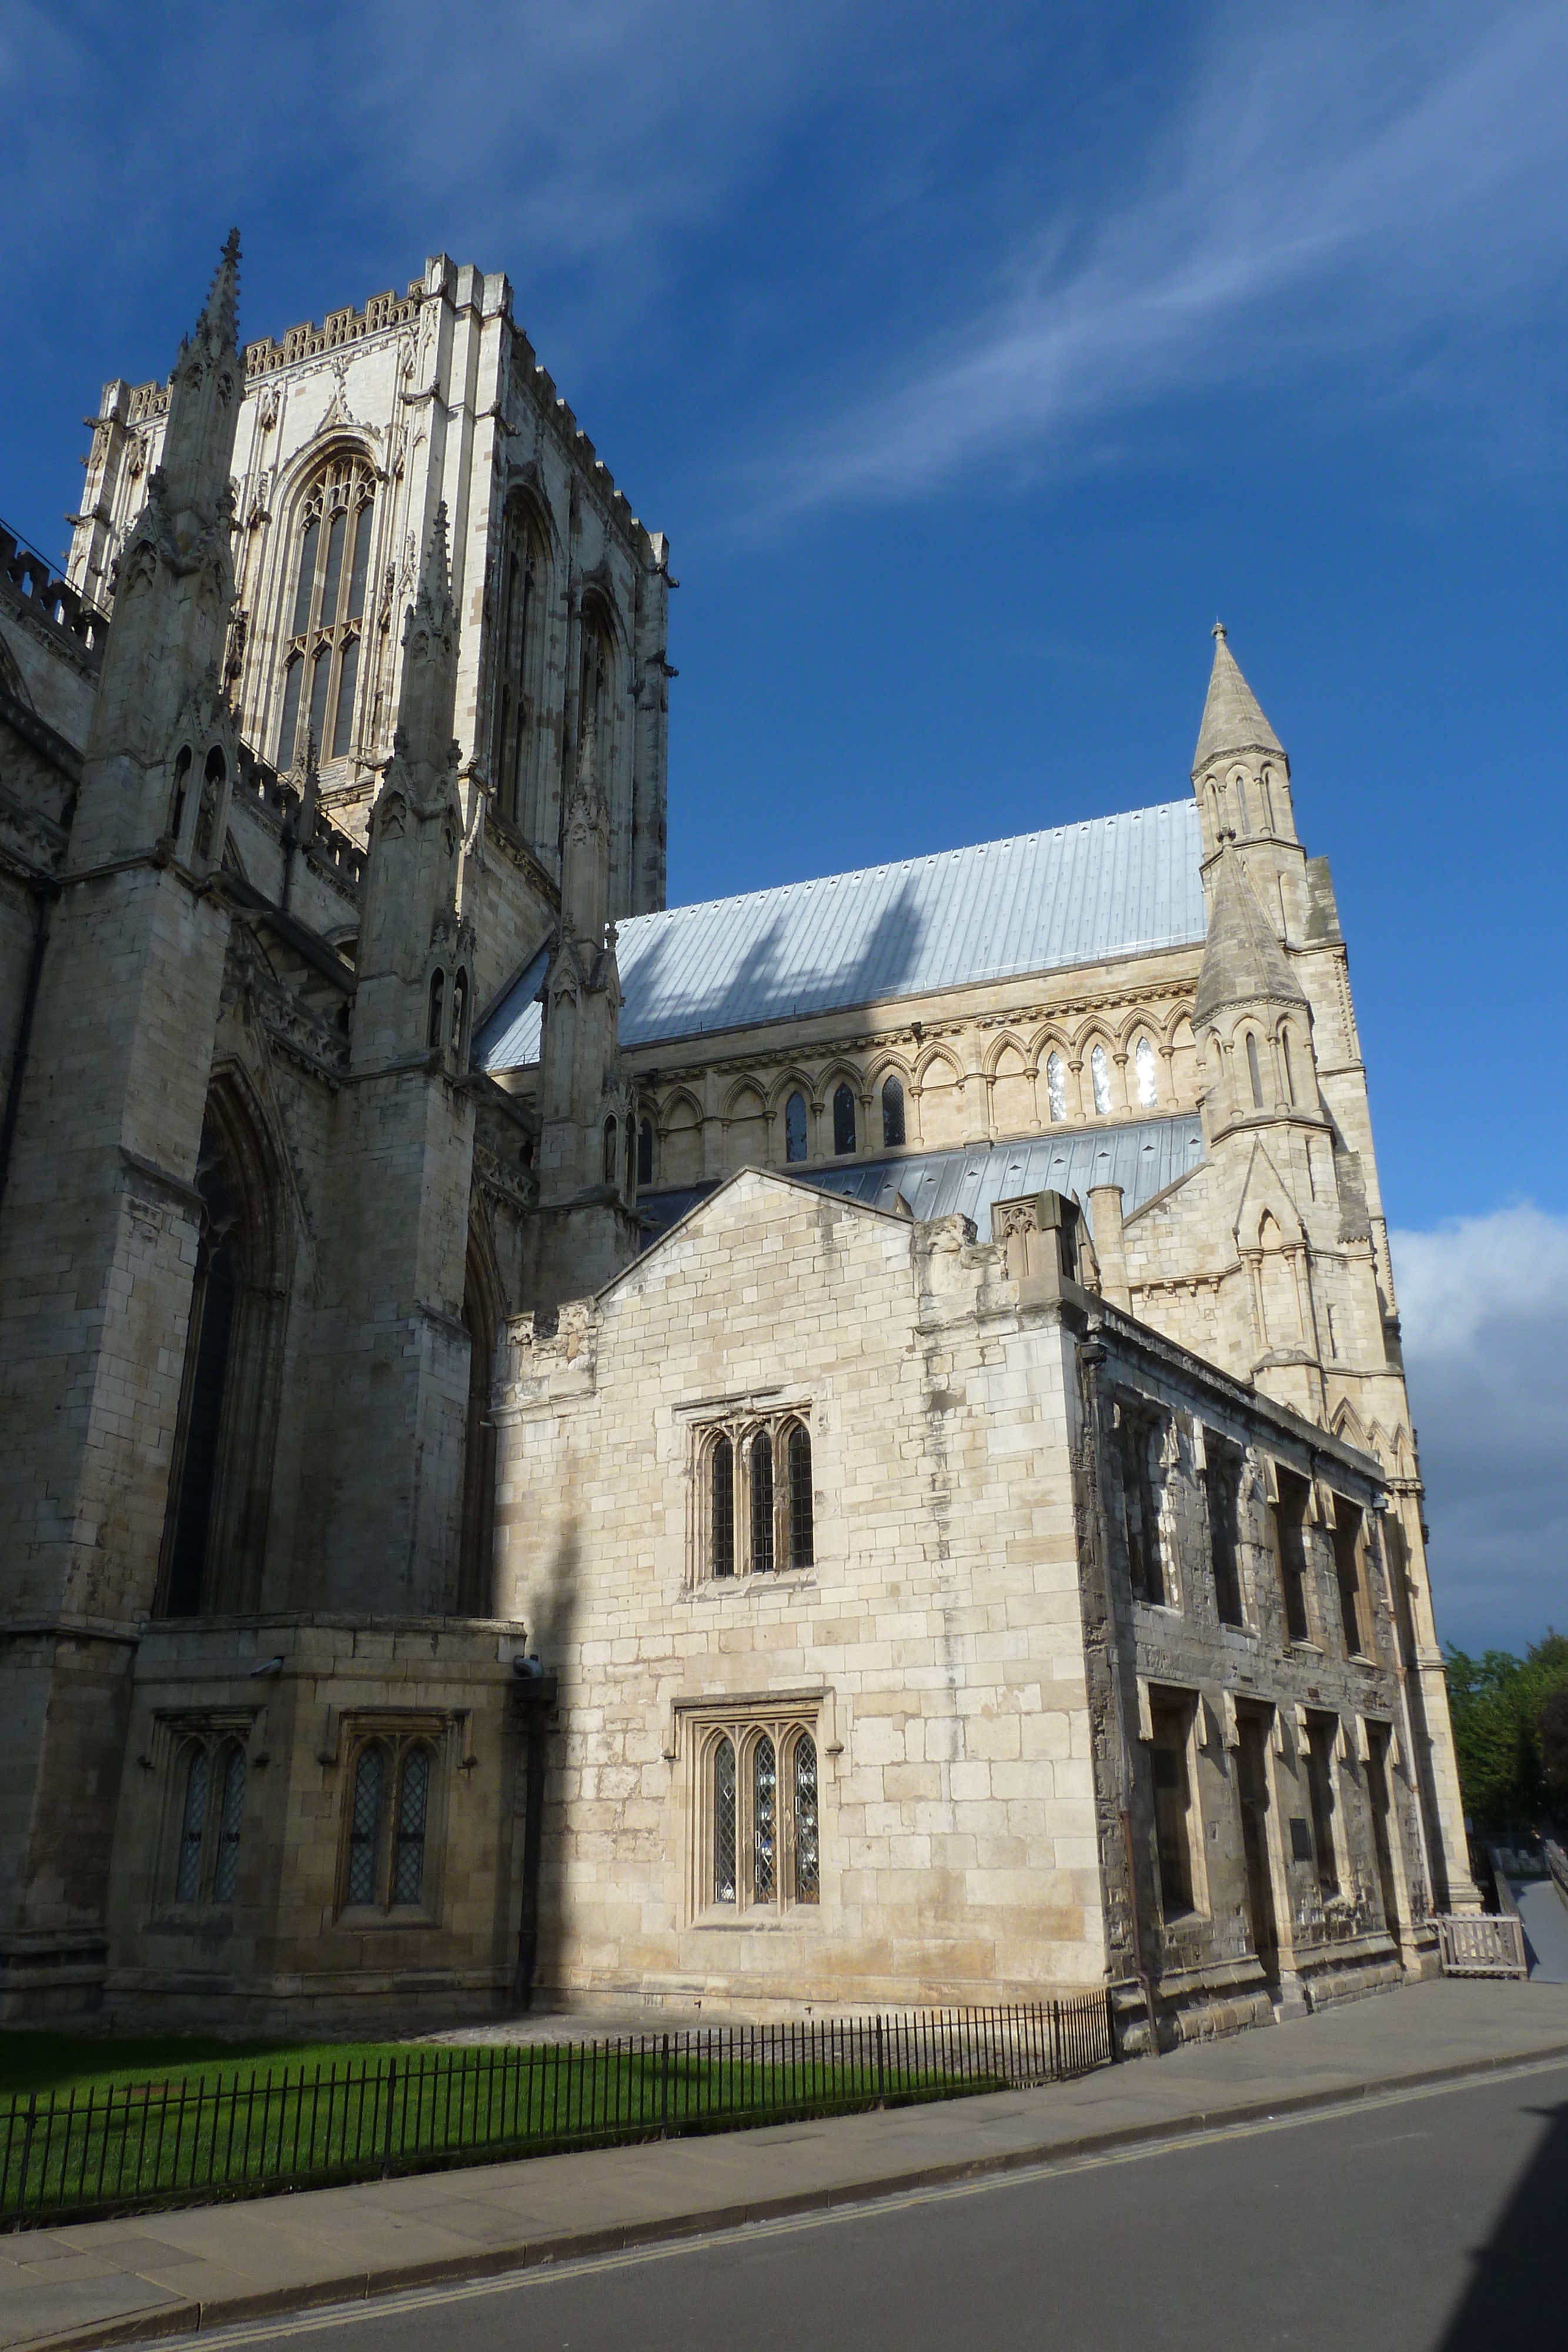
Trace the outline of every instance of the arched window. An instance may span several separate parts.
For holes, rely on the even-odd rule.
[[[391,1903],[395,1906],[412,1906],[421,1903],[423,1879],[426,1819],[430,1780],[430,1756],[428,1748],[417,1744],[406,1750],[399,1778],[392,1857]]]
[[[1091,1068],[1092,1093],[1096,1115],[1107,1115],[1112,1108],[1109,1062],[1103,1045],[1093,1045],[1091,1055]]]
[[[464,1034],[467,1007],[467,973],[460,965],[454,976],[450,1043],[452,1052],[461,1057],[464,1046]]]
[[[204,1744],[193,1743],[189,1748],[176,1874],[175,1901],[183,1905],[198,1900],[210,1777],[210,1754]]]
[[[787,1443],[787,1467],[789,1485],[789,1532],[790,1569],[811,1567],[814,1558],[812,1471],[810,1438],[805,1427],[798,1423],[790,1426]]]
[[[537,730],[543,697],[545,619],[548,598],[548,554],[544,532],[525,500],[517,499],[508,509],[503,549],[494,672],[496,683],[490,755],[492,783],[500,813],[538,845],[550,828],[540,812]]]
[[[1066,1118],[1065,1067],[1061,1054],[1053,1051],[1049,1056],[1047,1064],[1047,1090],[1050,1116],[1052,1122],[1060,1122]]]
[[[191,748],[186,746],[180,751],[175,762],[171,806],[170,835],[176,842],[179,838],[183,825],[187,782],[193,758]]]
[[[1251,830],[1249,809],[1249,801],[1246,775],[1239,771],[1232,780],[1232,783],[1239,821],[1239,831],[1244,835],[1249,835]]]
[[[750,1521],[750,1568],[753,1573],[770,1572],[775,1565],[773,1451],[770,1434],[764,1429],[753,1438],[749,1452]]]
[[[713,1901],[732,1904],[737,1900],[737,1792],[735,1748],[728,1737],[720,1736],[712,1750]]]
[[[644,1116],[638,1122],[636,1181],[639,1188],[651,1187],[653,1181],[653,1129],[651,1118]]]
[[[361,1751],[355,1769],[350,1827],[345,1895],[346,1903],[351,1906],[368,1906],[374,1900],[378,1839],[385,1755],[381,1743],[371,1743]]]
[[[901,1082],[896,1076],[890,1075],[884,1081],[882,1090],[882,1111],[884,1149],[902,1148],[905,1142],[904,1098]]]
[[[214,745],[209,752],[205,764],[193,839],[194,855],[205,860],[214,855],[219,798],[226,777],[226,767],[222,750]]]
[[[721,1436],[713,1446],[710,1467],[710,1531],[711,1573],[715,1578],[733,1576],[735,1570],[734,1456],[731,1440]]]
[[[832,1099],[834,1146],[835,1155],[841,1156],[853,1153],[856,1149],[856,1126],[854,1092],[847,1082],[841,1082],[836,1088]]]
[[[1249,1030],[1246,1041],[1247,1060],[1252,1103],[1255,1108],[1261,1108],[1264,1103],[1262,1081],[1256,1034]]]
[[[444,974],[438,967],[433,971],[429,985],[429,1004],[427,1028],[427,1045],[432,1051],[439,1051],[443,1044],[444,1022]]]
[[[1260,785],[1265,827],[1268,832],[1272,833],[1276,830],[1276,824],[1270,772],[1265,770],[1260,780]]]
[[[1279,1037],[1287,1100],[1293,1105],[1297,1100],[1289,1032],[1282,1029]]]
[[[244,1748],[236,1742],[228,1743],[222,1754],[222,1796],[213,1892],[214,1900],[222,1905],[232,1902],[235,1888],[246,1772],[246,1759]]]
[[[616,1118],[611,1117],[605,1120],[603,1129],[602,1160],[603,1182],[612,1186],[616,1181],[618,1133]]]
[[[789,1163],[804,1162],[808,1156],[808,1129],[807,1108],[803,1096],[798,1091],[790,1095],[786,1105],[785,1124],[786,1159]]]
[[[1137,1097],[1140,1107],[1149,1108],[1157,1105],[1158,1096],[1155,1052],[1149,1039],[1142,1036],[1136,1045],[1134,1055]]]
[[[774,1900],[777,1882],[777,1760],[774,1741],[766,1732],[756,1739],[752,1751],[751,1843],[752,1846],[752,1899],[758,1904]]]
[[[794,1895],[796,1902],[816,1904],[820,1899],[820,1859],[817,1763],[816,1744],[809,1733],[802,1732],[797,1737],[791,1755],[791,1777],[793,1787],[793,1865]]]
[[[333,760],[347,757],[351,749],[363,618],[371,549],[374,483],[370,466],[359,456],[334,457],[313,486],[304,504],[293,583],[288,635],[285,642],[282,706],[275,764],[288,771],[305,755],[299,724],[304,677],[309,667],[308,724],[319,752]]]

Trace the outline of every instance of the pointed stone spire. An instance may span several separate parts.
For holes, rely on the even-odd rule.
[[[244,377],[237,346],[238,231],[234,229],[227,239],[205,305],[190,334],[183,339],[171,376],[168,415],[159,467],[152,488],[174,525],[176,538],[198,537],[229,516],[230,468]]]
[[[1228,837],[1224,841],[1214,870],[1207,942],[1192,1013],[1194,1029],[1200,1029],[1221,1011],[1247,1004],[1273,1004],[1305,1008],[1305,995],[1249,882],[1242,861]]]
[[[1193,764],[1194,778],[1215,760],[1247,751],[1269,754],[1284,761],[1283,750],[1228,648],[1225,626],[1217,621],[1213,632],[1217,647]]]

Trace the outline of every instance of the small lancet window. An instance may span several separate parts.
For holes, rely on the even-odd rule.
[[[712,1772],[713,1839],[713,1898],[716,1903],[736,1903],[737,1796],[735,1748],[731,1740],[723,1735],[714,1745]]]
[[[616,1180],[618,1135],[617,1120],[612,1116],[604,1121],[602,1157],[603,1181],[612,1186]]]
[[[1147,1037],[1138,1040],[1134,1055],[1137,1097],[1140,1107],[1149,1108],[1158,1105],[1158,1091],[1155,1049]]]
[[[735,1571],[734,1460],[732,1443],[727,1437],[720,1437],[712,1450],[710,1475],[711,1522],[711,1572],[715,1578],[730,1577]]]
[[[462,1054],[467,1000],[467,975],[465,968],[459,967],[455,975],[452,996],[451,1048],[455,1054]]]
[[[171,836],[177,841],[183,825],[187,780],[193,759],[191,749],[187,746],[181,749],[175,762],[170,827]]]
[[[882,1090],[882,1112],[884,1149],[903,1148],[905,1141],[904,1099],[903,1087],[897,1076],[890,1075],[884,1081]]]
[[[816,1744],[809,1733],[800,1733],[796,1740],[791,1758],[794,1806],[794,1894],[796,1902],[816,1904],[820,1899],[820,1858]]]
[[[225,1750],[222,1797],[213,1893],[215,1902],[228,1905],[233,1899],[235,1888],[246,1772],[246,1753],[237,1742],[231,1742]]]
[[[348,1906],[366,1906],[374,1900],[377,1843],[383,1771],[383,1750],[378,1743],[363,1748],[356,1765],[350,1830],[346,1896]]]
[[[429,987],[429,1002],[427,1033],[427,1044],[430,1049],[438,1051],[442,1046],[444,1035],[444,971],[438,966],[432,973]]]
[[[795,1570],[813,1565],[814,1549],[811,1448],[809,1433],[798,1423],[789,1429],[787,1448],[789,1493],[789,1565]]]
[[[854,1153],[856,1150],[856,1123],[854,1094],[848,1082],[841,1082],[835,1090],[832,1100],[834,1143],[835,1156],[842,1156]]]
[[[1047,1062],[1047,1090],[1050,1116],[1051,1122],[1061,1122],[1066,1118],[1065,1066],[1061,1053],[1051,1052]]]
[[[176,1874],[175,1900],[182,1905],[196,1902],[200,1890],[201,1864],[210,1776],[210,1758],[206,1747],[193,1743],[189,1751]]]
[[[752,1895],[757,1903],[771,1902],[775,1898],[777,1852],[777,1757],[773,1740],[766,1732],[757,1738],[752,1752]]]
[[[1260,781],[1260,786],[1265,828],[1269,833],[1273,833],[1276,829],[1271,778],[1270,772],[1264,770]]]
[[[754,1573],[767,1573],[774,1568],[774,1488],[772,1441],[766,1429],[754,1436],[749,1453],[751,1569]]]
[[[1112,1108],[1109,1061],[1103,1045],[1093,1045],[1091,1055],[1091,1070],[1093,1098],[1096,1115],[1108,1115]]]
[[[653,1129],[651,1118],[644,1116],[638,1122],[636,1181],[639,1188],[652,1187],[653,1180]]]
[[[1289,1032],[1282,1029],[1280,1035],[1281,1053],[1287,1101],[1293,1105],[1297,1100]]]
[[[803,1096],[798,1091],[790,1095],[786,1105],[785,1120],[786,1160],[789,1163],[804,1162],[808,1156],[808,1128],[807,1107]]]
[[[421,1745],[410,1748],[403,1760],[399,1779],[393,1848],[391,1900],[394,1906],[414,1906],[421,1902],[423,1878],[426,1820],[430,1778],[430,1752]]]
[[[1255,1034],[1248,1031],[1246,1044],[1248,1070],[1253,1108],[1262,1108],[1264,1101],[1262,1081],[1258,1045]]]

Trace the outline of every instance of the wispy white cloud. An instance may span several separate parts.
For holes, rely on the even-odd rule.
[[[1398,1233],[1392,1239],[1407,1373],[1428,1496],[1432,1570],[1439,1633],[1465,1647],[1521,1646],[1552,1623],[1568,1632],[1568,1221],[1521,1204],[1433,1233]]]
[[[895,381],[770,466],[771,497],[785,508],[920,493],[985,457],[1034,460],[1174,392],[1290,372],[1328,351],[1364,365],[1423,331],[1517,305],[1562,276],[1568,258],[1568,14],[1556,0],[1461,10],[1436,3],[1416,7],[1220,13],[1185,103],[1153,132],[1145,157],[1085,152],[1094,184],[1036,226],[984,307],[949,318],[939,349],[915,355]]]

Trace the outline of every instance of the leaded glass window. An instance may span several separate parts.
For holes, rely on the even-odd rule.
[[[402,1906],[417,1905],[421,1899],[423,1877],[426,1817],[430,1780],[430,1752],[422,1746],[414,1746],[404,1757],[400,1773],[392,1880],[392,1903]]]
[[[1051,1121],[1059,1122],[1066,1118],[1065,1065],[1060,1053],[1052,1052],[1048,1058],[1046,1073],[1049,1108]]]
[[[175,1900],[183,1905],[196,1902],[200,1892],[202,1858],[210,1775],[210,1755],[204,1745],[193,1745],[189,1750],[176,1874]]]
[[[235,1888],[246,1775],[246,1759],[244,1748],[233,1741],[225,1751],[221,1811],[219,1821],[217,1853],[214,1881],[214,1898],[225,1905],[232,1901]]]
[[[736,1903],[737,1796],[735,1748],[728,1737],[720,1737],[713,1749],[713,1898],[716,1903]]]
[[[752,1752],[752,1804],[751,1808],[752,1899],[758,1904],[773,1901],[776,1886],[776,1844],[778,1782],[776,1750],[772,1738],[763,1732],[755,1742]]]
[[[789,1429],[787,1446],[789,1494],[789,1564],[792,1570],[812,1566],[814,1555],[811,1449],[810,1435],[802,1424],[796,1423]]]
[[[889,1076],[884,1081],[882,1090],[882,1108],[884,1149],[902,1148],[905,1142],[904,1098],[901,1081],[894,1076]]]
[[[1095,1114],[1102,1116],[1108,1115],[1112,1108],[1109,1060],[1103,1045],[1097,1043],[1091,1051],[1091,1073]]]
[[[1149,1039],[1144,1036],[1138,1040],[1134,1054],[1134,1065],[1138,1104],[1144,1108],[1155,1107],[1158,1101],[1156,1062],[1155,1050]]]
[[[284,651],[283,686],[275,764],[286,772],[305,757],[301,710],[319,755],[336,760],[348,757],[352,749],[364,613],[371,550],[374,483],[369,465],[358,456],[333,459],[306,499],[288,603],[289,632]]]
[[[794,1895],[797,1903],[817,1904],[820,1899],[820,1870],[816,1743],[808,1732],[800,1732],[792,1749]]]
[[[350,1832],[346,1896],[349,1906],[367,1906],[374,1900],[378,1837],[385,1755],[380,1743],[373,1743],[361,1750],[355,1769]]]
[[[786,1105],[785,1120],[786,1160],[790,1163],[804,1162],[808,1157],[808,1127],[807,1108],[804,1097],[798,1091],[790,1095]]]
[[[729,1438],[720,1437],[712,1449],[710,1472],[711,1516],[711,1574],[716,1578],[732,1576],[735,1572],[734,1452]]]
[[[773,1454],[770,1434],[764,1429],[751,1442],[749,1464],[751,1552],[750,1564],[753,1573],[769,1572],[773,1568],[775,1557]]]
[[[835,1156],[841,1156],[853,1153],[856,1150],[856,1123],[854,1093],[847,1082],[841,1082],[834,1091],[832,1108]]]

